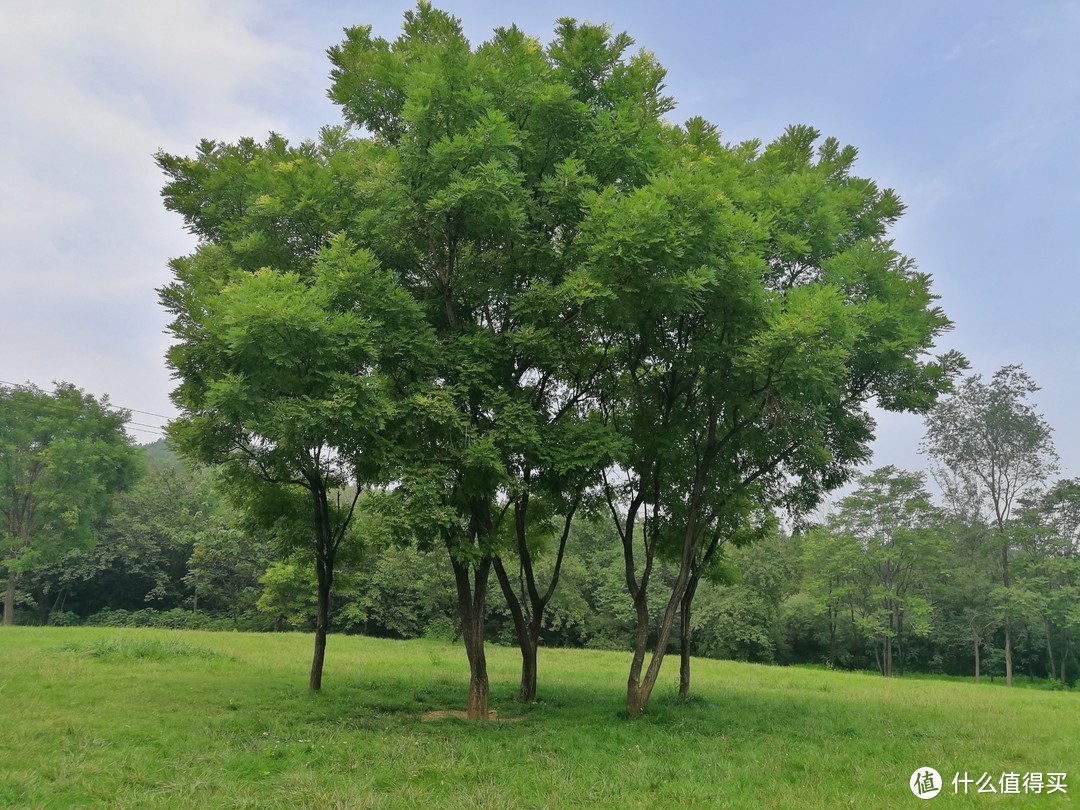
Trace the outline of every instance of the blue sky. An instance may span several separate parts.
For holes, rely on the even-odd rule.
[[[1080,475],[1080,426],[1072,416],[1080,387],[1072,362],[1080,353],[1080,331],[1074,312],[1080,291],[1073,240],[1080,230],[1080,1],[1012,2],[649,2],[504,3],[454,0],[436,4],[460,17],[470,38],[479,44],[494,27],[513,23],[546,41],[558,17],[571,16],[624,29],[668,68],[668,89],[678,103],[673,120],[702,115],[718,125],[729,140],[772,139],[791,123],[807,123],[860,149],[857,172],[896,189],[909,208],[894,234],[898,247],[933,276],[942,305],[957,326],[941,348],[959,348],[985,377],[1005,363],[1022,363],[1042,388],[1036,402],[1053,427],[1064,475]],[[200,138],[227,140],[277,131],[299,141],[339,118],[326,96],[328,66],[324,53],[349,25],[371,23],[377,34],[393,39],[409,3],[194,0],[163,2],[53,0],[23,5],[0,24],[0,177],[0,380],[48,385],[63,379],[129,408],[169,416],[171,381],[164,362],[166,320],[154,291],[168,281],[167,260],[194,248],[178,217],[163,210],[158,193],[163,181],[151,157],[158,148],[188,155]],[[920,417],[883,415],[874,463],[922,469]],[[165,420],[142,414],[138,421],[159,425]]]

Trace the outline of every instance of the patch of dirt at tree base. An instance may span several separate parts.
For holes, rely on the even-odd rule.
[[[435,710],[426,712],[420,715],[420,721],[429,722],[452,718],[464,720],[468,720],[467,712],[463,711],[441,710]],[[524,719],[524,715],[516,716],[501,716],[495,711],[489,711],[488,718],[488,722],[519,722]]]

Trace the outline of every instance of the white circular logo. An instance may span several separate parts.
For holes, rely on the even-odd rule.
[[[921,799],[930,799],[936,797],[943,787],[941,776],[935,769],[928,767],[919,767],[911,776],[909,783],[910,789],[915,796]]]

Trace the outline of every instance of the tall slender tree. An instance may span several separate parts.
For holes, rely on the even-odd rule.
[[[1012,603],[1010,561],[1014,540],[1010,534],[1010,521],[1014,508],[1022,496],[1045,483],[1057,470],[1058,458],[1052,442],[1051,427],[1027,399],[1039,389],[1031,378],[1018,364],[1000,368],[987,383],[977,374],[965,379],[954,395],[943,401],[928,415],[924,449],[937,463],[936,474],[946,495],[955,503],[973,505],[965,511],[977,510],[978,519],[991,527],[999,565],[999,574],[1002,591],[1002,619],[1004,628],[1006,683],[1013,684],[1013,621],[1016,606]]]

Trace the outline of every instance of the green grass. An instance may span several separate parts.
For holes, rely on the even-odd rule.
[[[305,691],[312,639],[298,634],[269,635],[99,628],[3,628],[0,639],[0,808],[173,808],[860,807],[925,806],[910,794],[907,781],[915,767],[932,766],[950,780],[954,772],[1067,772],[1076,783],[1067,796],[953,796],[951,785],[934,801],[956,806],[1068,806],[1080,790],[1080,695],[921,679],[887,681],[875,676],[695,660],[695,696],[686,703],[675,698],[676,659],[669,660],[646,717],[630,722],[622,709],[628,656],[615,652],[541,650],[539,704],[523,708],[514,702],[519,661],[516,649],[489,648],[494,707],[503,719],[484,725],[452,719],[424,722],[425,711],[462,709],[468,676],[463,653],[457,646],[431,641],[404,642],[335,636],[329,642],[324,692],[313,696]]]

